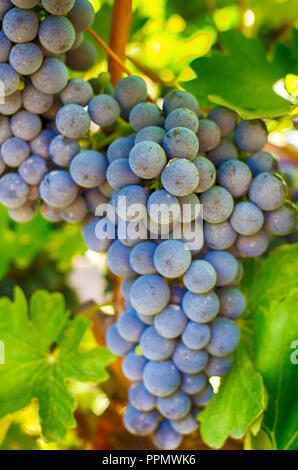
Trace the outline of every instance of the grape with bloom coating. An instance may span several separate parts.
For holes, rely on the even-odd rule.
[[[294,204],[288,201],[286,201],[282,206],[277,209],[273,211],[266,212],[264,215],[265,221],[265,229],[270,233],[274,235],[283,236],[288,234],[295,230],[297,222],[297,210]]]
[[[129,380],[136,381],[141,381],[142,379],[144,368],[148,361],[143,356],[136,354],[135,350],[128,352],[125,356],[122,363],[122,369],[123,373]]]
[[[197,294],[187,291],[184,296],[182,300],[182,307],[185,313],[189,319],[195,322],[200,323],[207,323],[217,316],[219,309],[219,300],[217,296],[213,290],[206,294]]]
[[[193,160],[197,154],[199,149],[199,142],[197,137],[193,131],[187,128],[181,127],[175,127],[168,131],[163,140],[163,146],[166,152],[169,159],[174,158],[183,158]]]
[[[152,103],[147,102],[145,103],[139,103],[133,107],[129,114],[129,121],[135,131],[137,132],[144,128],[148,126],[161,126],[163,123],[163,118],[162,114],[160,110],[157,106]]]
[[[106,252],[112,241],[109,237],[100,238],[96,236],[97,224],[102,223],[110,224],[111,228],[115,226],[104,219],[101,219],[99,222],[97,219],[90,222],[85,228],[83,234],[85,242],[88,248],[89,249],[96,252]]]
[[[74,156],[78,154],[80,149],[78,144],[75,140],[67,138],[62,135],[59,135],[52,139],[49,148],[49,154],[54,163],[59,166],[64,167],[68,167],[70,164]]]
[[[237,238],[237,234],[233,228],[229,221],[227,221],[217,224],[212,224],[205,222],[203,227],[204,233],[204,238],[205,242],[209,248],[216,250],[224,250],[232,246]]]
[[[196,407],[200,407],[201,408],[206,406],[210,401],[213,396],[213,390],[212,386],[208,383],[204,389],[199,393],[193,396],[193,402]]]
[[[106,179],[111,187],[116,190],[119,190],[128,185],[138,184],[140,182],[140,178],[132,171],[130,166],[128,160],[124,158],[125,159],[118,159],[112,162],[108,167],[106,175]]]
[[[12,43],[9,40],[5,35],[3,31],[0,31],[0,63],[6,63],[8,60],[10,51],[12,47]]]
[[[134,146],[134,144],[135,140],[133,136],[131,137],[122,137],[115,140],[110,144],[107,150],[107,158],[110,164],[111,163],[116,159],[120,159],[124,158],[128,159],[129,157],[130,152]]]
[[[219,106],[215,108],[209,113],[208,119],[210,119],[214,121],[219,127],[221,131],[222,136],[225,137],[229,136],[235,129],[237,122],[237,114],[233,111],[224,107],[220,106]]]
[[[247,194],[250,184],[252,180],[252,174],[250,169],[248,165],[243,162],[239,160],[228,160],[221,164],[218,170],[217,175],[217,180],[220,186],[224,187],[231,193],[234,198],[239,198]]]
[[[236,347],[240,339],[240,335],[239,331],[237,327],[230,319],[220,317],[212,321],[211,326],[211,339],[207,347],[207,351],[214,356],[222,357],[230,354]]]
[[[114,94],[115,98],[118,102],[122,109],[130,110],[138,103],[146,101],[147,95],[147,88],[146,84],[142,78],[137,76],[129,76],[119,81],[115,88]]]
[[[225,222],[230,216],[233,210],[234,204],[233,198],[228,190],[219,186],[214,186],[207,191],[201,194],[200,199],[203,206],[203,219],[207,222],[215,224]]]
[[[79,71],[86,71],[93,67],[96,62],[96,51],[94,47],[89,41],[83,40],[79,46],[66,52],[66,62],[67,66],[74,70]]]
[[[260,173],[267,172],[274,172],[278,171],[278,167],[279,167],[277,159],[271,154],[267,152],[263,151],[261,151],[253,154],[249,156],[246,162],[247,164],[250,168],[252,172],[253,176],[255,176]]]
[[[90,125],[90,118],[88,114],[83,107],[77,104],[68,104],[60,108],[56,116],[56,126],[59,132],[66,137],[73,139],[77,139],[82,137],[88,134],[89,129]]]
[[[216,170],[212,162],[208,159],[204,157],[199,155],[192,161],[197,168],[199,173],[199,183],[195,191],[197,193],[201,193],[206,191],[212,187],[215,181],[216,177]]]
[[[66,171],[60,170],[54,170],[46,175],[43,179],[41,183],[40,190],[41,198],[49,205],[53,207],[60,208],[66,207],[72,203],[76,198],[78,193],[78,189],[76,185],[70,175]]]
[[[114,354],[118,356],[122,356],[126,355],[129,351],[131,351],[134,346],[134,343],[126,341],[119,333],[116,325],[115,323],[111,325],[107,331],[106,336],[106,342],[107,346],[113,353]]]
[[[156,244],[151,241],[145,241],[137,244],[131,251],[129,261],[132,268],[136,273],[144,275],[145,274],[152,274],[157,273],[153,261],[154,253],[156,249]]]
[[[156,405],[156,397],[149,392],[142,383],[135,383],[130,386],[128,393],[128,397],[129,401],[133,407],[140,411],[144,411],[146,412],[150,411],[154,409]]]
[[[223,163],[228,160],[237,159],[238,153],[237,155],[237,150],[235,146],[230,140],[226,139],[222,139],[217,146],[206,154],[206,157],[212,161],[216,168],[217,168]]]
[[[195,112],[189,109],[185,108],[177,108],[170,113],[167,117],[165,121],[165,129],[168,133],[168,131],[174,128],[181,127],[191,129],[195,134],[198,130],[199,126],[199,121],[197,116]]]
[[[169,161],[169,162],[164,168],[161,175],[161,179],[163,186],[167,191],[175,196],[185,196],[191,194],[197,187],[199,183],[199,173],[195,165],[190,161],[186,159],[182,158],[177,158]]]
[[[119,240],[115,240],[109,248],[108,253],[108,266],[111,271],[116,275],[120,277],[124,277],[124,278],[133,276],[135,274],[131,267],[130,268],[129,259],[131,249],[122,244]]]
[[[165,397],[169,396],[175,392],[178,388],[180,384],[181,378],[180,374],[176,367],[172,361],[154,362],[156,361],[148,361],[144,369],[143,374],[143,381],[146,388],[149,392],[158,397]]]
[[[209,151],[215,148],[219,143],[221,138],[221,134],[220,129],[215,122],[208,119],[201,119],[199,127],[197,134],[199,141],[200,149],[202,152]]]
[[[65,207],[61,209],[61,213],[63,220],[69,223],[74,223],[82,221],[85,217],[87,212],[87,206],[85,201],[83,197],[82,196],[78,196],[70,205]]]
[[[220,302],[220,314],[228,318],[233,319],[237,318],[242,315],[245,309],[245,297],[239,289],[235,288],[227,287],[229,288],[221,288],[217,290],[217,294],[219,298]]]
[[[42,126],[42,122],[39,116],[24,110],[22,110],[17,113],[11,118],[10,125],[12,132],[15,136],[20,138],[26,141],[30,141],[37,137],[37,135],[41,132]]]
[[[109,126],[116,122],[116,121],[120,115],[120,109],[119,105],[115,99],[109,95],[103,94],[95,97],[90,100],[88,107],[88,111],[92,121],[99,125],[104,127]]]
[[[160,335],[156,330],[154,326],[150,326],[145,329],[140,339],[140,347],[143,354],[148,360],[163,361],[169,359],[172,355],[174,351],[175,347],[175,341],[172,339],[165,338]]]
[[[0,180],[0,202],[5,206],[10,209],[15,209],[21,207],[26,201],[29,190],[28,186],[20,175],[16,173],[6,173]]]
[[[116,325],[119,333],[123,338],[127,340],[135,343],[139,342],[141,336],[146,326],[140,319],[137,314],[137,313],[134,309],[130,309],[123,312],[118,318]]]
[[[242,150],[249,152],[255,152],[261,150],[267,142],[267,137],[268,133],[265,125],[263,121],[259,119],[252,120],[244,120],[236,127],[235,134],[235,141],[237,146]]]
[[[180,336],[184,330],[185,326],[187,322],[187,319],[182,309],[179,305],[170,304],[161,312],[155,316],[154,321],[154,325],[157,332],[163,337],[168,339],[172,339],[176,338]]]
[[[82,79],[78,78],[74,78],[68,82],[67,86],[62,90],[61,95],[62,103],[67,104],[74,103],[83,106],[87,106],[87,105],[92,97],[93,93],[92,87],[89,83]]]
[[[254,204],[250,202],[243,201],[236,204],[230,219],[231,224],[234,230],[238,233],[242,235],[252,235],[259,231],[262,228],[264,220],[263,212]]]
[[[187,323],[182,335],[182,340],[185,346],[186,346],[190,349],[196,350],[200,350],[206,347],[209,342],[211,335],[210,329],[208,325],[204,324],[200,324],[191,321]]]
[[[179,218],[181,211],[179,203],[177,198],[171,194],[164,190],[157,190],[152,193],[149,197],[147,203],[147,207],[148,213],[151,219],[155,222],[159,224],[168,224],[173,222]]]
[[[87,188],[93,188],[98,186],[104,182],[107,165],[104,155],[99,152],[92,150],[86,150],[79,153],[71,160],[70,167],[70,173],[74,181],[80,186]]]
[[[25,44],[17,44],[12,48],[10,52],[9,59],[10,64],[19,74],[26,75],[30,75],[37,71],[40,67],[43,61],[43,56],[41,51],[39,47],[35,44],[31,43]]]
[[[38,33],[39,21],[37,15],[31,10],[24,10],[16,7],[9,10],[4,16],[2,24],[2,28],[5,34],[8,39],[15,43],[26,43],[31,41],[35,39]]]
[[[162,311],[168,304],[170,297],[170,289],[163,279],[163,278],[155,274],[141,275],[132,285],[130,293],[130,301],[133,307],[140,313],[146,315],[154,315]]]
[[[183,242],[179,240],[165,240],[158,245],[155,251],[154,256],[154,264],[158,272],[163,276],[167,278],[177,278],[181,276],[186,272],[189,267],[191,263],[191,254],[189,250],[185,246]]]
[[[183,343],[179,343],[177,346],[173,355],[173,362],[178,369],[180,371],[187,374],[197,374],[203,370],[207,363],[208,359],[208,353],[204,350],[200,351],[196,351],[187,347]]]
[[[57,59],[52,57],[47,57],[40,68],[31,77],[32,83],[36,89],[43,93],[48,94],[54,94],[62,91],[65,87],[67,83],[68,77],[68,72],[66,67],[61,61]]]
[[[198,116],[200,113],[200,108],[197,100],[192,94],[182,90],[175,90],[166,95],[163,105],[163,111],[166,116],[170,114],[174,110],[180,108],[186,108],[191,110]]]
[[[2,144],[1,149],[1,155],[4,162],[10,167],[14,168],[19,167],[24,160],[28,157],[30,153],[30,149],[28,143],[22,139],[17,137],[11,137]]]
[[[23,91],[22,95],[23,103],[23,107],[28,111],[35,114],[41,114],[45,113],[50,109],[53,104],[54,100],[53,96],[50,94],[46,94],[41,91],[37,90],[32,84],[28,83]]]
[[[181,390],[188,394],[189,395],[193,395],[199,393],[206,385],[207,381],[206,376],[203,372],[199,374],[182,374],[181,386]]]
[[[238,268],[238,263],[236,258],[230,253],[225,251],[219,250],[209,251],[204,257],[204,260],[208,261],[214,268],[217,274],[217,279],[216,284],[219,286],[224,286],[229,284],[234,281],[237,276],[239,267]]]
[[[221,357],[216,357],[211,355],[210,354],[208,363],[205,369],[205,373],[209,376],[219,376],[221,377],[225,375],[230,369],[233,363],[233,360],[231,356]]]
[[[183,281],[185,286],[188,290],[197,294],[203,294],[208,292],[213,289],[216,283],[217,277],[216,271],[213,266],[209,263],[203,260],[194,260],[191,264],[188,270],[183,277]]]
[[[253,257],[259,256],[265,252],[268,246],[269,242],[269,238],[267,233],[262,229],[254,234],[249,236],[239,235],[236,241],[235,246],[239,253],[244,256]]]
[[[116,207],[118,215],[124,220],[131,222],[141,220],[146,214],[146,206],[148,197],[148,193],[142,186],[136,185],[130,185],[123,188],[117,193],[116,198]]]
[[[158,144],[154,142],[148,141],[143,141],[133,147],[129,155],[129,163],[130,167],[135,174],[139,177],[145,179],[151,179],[159,176],[161,172],[167,161],[166,155],[162,147]]]
[[[36,202],[34,201],[26,201],[24,205],[18,208],[8,210],[9,217],[14,221],[18,223],[25,223],[33,219],[36,213],[37,208],[36,206]]]
[[[136,136],[135,139],[135,144],[137,144],[144,141],[149,141],[154,142],[158,144],[162,144],[163,139],[165,135],[165,130],[160,127],[156,126],[147,126],[139,131]]]
[[[278,175],[266,172],[264,172],[257,175],[253,180],[249,189],[248,195],[252,202],[254,202],[258,207],[264,211],[271,211],[279,208],[283,203],[286,196],[287,190],[287,186],[283,179]]]
[[[22,177],[27,184],[34,185],[38,185],[41,181],[43,177],[47,172],[47,166],[45,160],[41,157],[36,155],[32,155],[22,163],[19,168],[19,172]]]
[[[68,19],[70,20],[74,27],[77,32],[81,32],[87,30],[92,24],[94,20],[95,14],[92,4],[87,0],[75,0],[74,6],[70,11],[68,15]]]
[[[10,64],[2,63],[0,65],[0,76],[1,90],[1,94],[5,93],[4,94],[5,97],[14,94],[17,90],[19,86],[20,82],[20,78],[18,74]]]
[[[169,397],[158,397],[156,401],[157,408],[160,414],[164,417],[173,420],[178,420],[183,418],[189,413],[191,406],[191,401],[189,397],[183,392],[179,390]]]
[[[158,425],[159,421],[159,417],[158,413],[154,410],[146,413],[147,412],[140,411],[136,409],[131,405],[129,404],[126,408],[124,415],[124,424],[126,428],[131,434],[139,436],[145,436],[152,433]]]
[[[43,129],[37,137],[30,142],[30,147],[32,155],[33,154],[38,155],[45,159],[48,159],[50,155],[49,154],[49,147],[51,142],[56,135],[56,132],[55,132],[50,129]]]
[[[63,2],[60,1],[62,0],[42,0],[42,4],[46,11],[53,15],[65,15],[73,8],[75,1],[73,0],[63,0]]]

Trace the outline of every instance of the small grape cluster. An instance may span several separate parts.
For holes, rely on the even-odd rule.
[[[66,65],[76,70],[87,70],[95,61],[95,52],[82,35],[94,20],[94,11],[88,0],[2,0],[0,7],[0,83],[4,88],[4,102],[0,106],[0,202],[7,207],[11,218],[19,223],[33,219],[40,199],[42,215],[49,221],[83,222],[85,242],[90,250],[108,253],[108,266],[115,275],[123,278],[122,289],[126,310],[107,331],[107,345],[116,355],[123,356],[123,374],[133,382],[129,390],[129,402],[124,417],[125,427],[135,435],[153,434],[154,445],[165,450],[179,447],[183,435],[193,432],[198,426],[196,416],[212,397],[213,391],[208,379],[213,376],[225,376],[232,364],[232,354],[239,341],[239,331],[234,321],[245,311],[245,299],[238,287],[243,271],[241,257],[262,255],[267,249],[271,235],[288,235],[296,227],[296,209],[286,198],[288,188],[278,173],[278,163],[272,155],[262,150],[267,140],[267,129],[261,120],[243,121],[232,111],[222,107],[214,108],[206,119],[195,97],[185,91],[174,90],[164,98],[163,110],[148,100],[146,83],[138,76],[129,76],[118,83],[113,93],[97,94],[98,80],[69,79]],[[107,148],[106,155],[91,144],[93,123],[105,129],[122,120],[130,122],[132,134],[115,139]],[[189,244],[189,236],[197,219],[202,219],[203,243]],[[98,218],[97,207],[108,203],[115,209],[115,218],[109,212]],[[181,237],[177,239],[174,235],[178,222],[182,225]],[[120,236],[120,222],[125,224],[126,236]],[[126,211],[118,204],[123,196],[126,201]],[[176,210],[154,212],[156,206]],[[129,211],[136,203],[142,210],[138,212]],[[85,137],[90,146],[81,145]],[[107,234],[103,237],[97,236],[100,230]],[[116,232],[117,240],[109,235]]]

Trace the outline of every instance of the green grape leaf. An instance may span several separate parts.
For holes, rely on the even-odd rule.
[[[280,246],[254,271],[254,275],[250,280],[246,278],[245,287],[251,294],[247,311],[249,318],[255,317],[255,364],[258,371],[262,374],[268,394],[268,407],[264,414],[261,432],[256,437],[251,436],[251,447],[257,449],[265,445],[269,449],[296,449],[298,444],[297,419],[298,414],[297,381],[298,354],[295,352],[298,346],[298,316],[297,312],[298,298],[298,244]]]
[[[86,252],[87,248],[82,235],[79,224],[66,224],[57,229],[50,234],[46,248],[49,257],[56,262],[58,268],[62,271],[66,271],[71,268],[73,259],[75,255],[82,255]]]
[[[0,298],[0,340],[4,346],[5,356],[4,364],[0,365],[0,419],[7,415],[25,407],[34,399],[38,399],[40,420],[43,434],[47,440],[52,441],[63,439],[68,429],[76,425],[73,415],[75,404],[74,398],[67,386],[67,380],[71,379],[79,381],[97,383],[106,379],[108,375],[105,368],[113,359],[113,355],[104,347],[98,347],[88,350],[82,349],[81,344],[84,336],[91,323],[79,314],[73,320],[65,310],[65,304],[63,296],[58,293],[51,294],[46,291],[36,291],[31,297],[29,307],[23,292],[17,287],[13,301],[6,297]]]
[[[248,119],[259,118],[272,118],[287,114],[292,106],[289,102],[277,95],[273,89],[273,85],[287,73],[293,70],[286,70],[284,62],[280,63],[277,59],[270,62],[267,58],[261,42],[256,38],[246,38],[234,29],[221,34],[220,38],[225,52],[213,50],[210,56],[197,58],[191,65],[198,77],[183,84],[184,88],[195,95],[203,106],[209,107],[213,104],[225,106],[238,112],[242,118]]]
[[[297,422],[298,404],[296,393],[295,380],[297,373],[295,362],[298,356],[293,348],[298,346],[298,318],[297,313],[298,287],[298,244],[278,246],[265,260],[246,260],[244,268],[245,273],[241,288],[246,296],[247,306],[245,314],[236,321],[241,332],[241,342],[235,353],[234,365],[223,381],[221,386],[208,405],[198,416],[201,426],[201,436],[209,446],[220,448],[228,437],[241,438],[246,435],[246,448],[291,449],[297,446]]]
[[[262,377],[256,370],[250,357],[245,347],[241,344],[236,351],[234,364],[230,372],[224,380],[220,388],[219,392],[215,394],[208,406],[199,414],[198,418],[201,423],[200,432],[203,439],[210,447],[221,448],[229,435],[236,439],[242,438],[245,434],[248,428],[262,413],[265,407],[265,392]]]
[[[283,65],[285,71],[284,74],[292,73],[293,74],[298,74],[298,29],[294,29],[292,32],[292,43],[290,46],[280,42],[277,46],[275,51],[274,58],[274,63],[280,66]]]

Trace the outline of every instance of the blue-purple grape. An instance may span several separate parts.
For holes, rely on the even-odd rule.
[[[145,386],[147,390],[155,396],[160,397],[166,397],[171,395],[179,388],[181,377],[179,372],[175,366],[172,361],[154,362],[156,361],[148,361],[144,369],[143,374],[143,381]]]
[[[220,315],[224,316],[228,318],[233,319],[237,318],[243,314],[245,309],[246,304],[244,295],[242,293],[239,289],[235,288],[227,287],[229,288],[222,288],[217,290],[217,294],[219,298],[220,304]]]
[[[163,278],[155,274],[147,274],[139,277],[132,285],[130,293],[130,301],[133,307],[140,313],[146,315],[154,315],[164,310],[168,303],[170,298],[170,290]]]
[[[135,105],[132,109],[129,114],[129,121],[135,131],[137,132],[144,128],[148,126],[163,126],[163,118],[162,113],[158,107],[152,103],[146,102],[148,103],[139,103]]]
[[[154,253],[156,249],[156,244],[151,241],[145,241],[137,244],[132,248],[129,259],[130,264],[133,270],[137,273],[142,275],[147,274],[152,274],[156,273],[156,269],[154,265],[153,259],[154,257]]]
[[[179,240],[166,240],[157,246],[154,255],[154,264],[158,272],[163,276],[169,278],[177,278],[181,276],[186,272],[189,267],[191,263],[191,255],[190,251],[186,248],[183,242]]]
[[[91,118],[93,122],[94,122],[100,126],[106,127],[114,124],[120,115],[120,109],[119,105],[115,99],[109,95],[103,94],[95,97],[90,100],[88,107],[88,111]]]
[[[154,409],[156,405],[156,397],[149,392],[142,383],[133,383],[130,387],[128,391],[128,398],[131,405],[138,410],[146,412],[150,411]]]
[[[161,127],[155,126],[147,126],[140,130],[137,134],[135,138],[135,144],[139,144],[141,142],[145,141],[149,141],[154,142],[161,145],[163,141],[165,135],[165,131]]]
[[[78,78],[74,78],[68,82],[67,86],[62,90],[61,95],[62,102],[65,104],[69,104],[73,103],[78,104],[84,107],[88,104],[93,95],[93,91],[91,85],[86,81],[82,79]]]
[[[71,204],[76,198],[78,193],[78,189],[75,183],[71,177],[68,173],[62,170],[54,170],[47,174],[43,179],[41,183],[40,190],[41,198],[49,205],[53,207],[62,208],[67,206]]]
[[[134,349],[126,354],[123,360],[122,365],[122,371],[126,378],[133,381],[141,381],[142,379],[144,369],[148,361],[144,356],[137,354]]]
[[[264,172],[274,172],[278,171],[279,167],[278,160],[271,154],[267,152],[263,151],[259,151],[249,156],[246,162],[250,168],[254,177],[257,175]]]
[[[187,291],[182,300],[182,307],[185,313],[189,319],[195,322],[200,323],[207,323],[215,318],[219,310],[219,300],[217,295],[212,291],[206,294],[197,294]]]
[[[19,168],[19,172],[22,177],[27,184],[32,185],[38,185],[41,181],[43,177],[47,172],[47,166],[45,160],[41,157],[36,155],[32,155],[22,163]]]
[[[180,90],[175,90],[166,95],[163,105],[163,111],[166,116],[170,114],[174,110],[180,108],[186,108],[191,110],[198,116],[200,113],[200,108],[198,103],[195,97],[191,94],[187,92]]]
[[[230,216],[233,210],[234,204],[233,198],[228,190],[219,186],[214,186],[207,191],[201,194],[200,199],[201,203],[203,206],[203,218],[206,222],[215,224],[225,222]]]
[[[144,141],[134,146],[129,155],[129,163],[130,167],[135,174],[139,177],[145,179],[152,179],[160,175],[161,172],[167,161],[165,152],[162,147],[158,144],[154,142],[150,141]]]
[[[212,224],[205,222],[204,225],[204,238],[205,242],[208,246],[210,248],[214,250],[224,250],[232,246],[237,238],[237,234],[233,228],[229,221],[227,221],[217,224]]]
[[[208,292],[213,289],[216,283],[217,277],[216,271],[213,266],[209,263],[203,260],[194,260],[191,264],[188,270],[184,275],[183,280],[185,287],[190,291],[197,294],[203,294]]]
[[[173,304],[169,304],[164,310],[154,317],[154,326],[157,332],[163,337],[169,339],[173,339],[179,337],[183,332],[187,322],[187,319],[182,309],[179,305]]]
[[[250,169],[248,165],[243,162],[239,160],[228,160],[219,166],[217,174],[217,180],[220,186],[224,187],[231,193],[234,198],[239,198],[247,194],[250,185],[252,180],[252,174]]]
[[[229,109],[220,106],[215,108],[209,113],[208,118],[215,122],[219,126],[222,136],[225,137],[229,136],[234,131],[237,124],[237,114],[233,111]]]
[[[191,194],[197,187],[199,183],[199,173],[195,165],[190,161],[186,159],[182,158],[177,158],[169,161],[167,165],[164,168],[161,175],[161,180],[164,188],[171,194],[178,196],[185,196]]]
[[[143,354],[148,360],[159,361],[163,361],[169,359],[172,355],[175,349],[175,341],[171,339],[164,338],[157,332],[154,326],[148,326],[143,333],[140,339],[140,347]]]
[[[288,201],[286,201],[282,206],[275,210],[264,213],[265,228],[268,232],[274,235],[280,236],[284,236],[289,234],[295,230],[297,223],[297,210],[294,204]]]
[[[234,230],[238,233],[242,235],[252,235],[259,231],[263,227],[264,218],[263,213],[254,203],[250,202],[243,201],[236,204],[230,219],[231,224]]]
[[[66,67],[61,61],[57,59],[52,57],[47,57],[44,61],[42,65],[31,77],[32,83],[36,89],[43,93],[48,94],[54,94],[58,93],[64,89],[67,83],[68,77],[68,72]]]
[[[204,260],[208,261],[214,268],[217,274],[217,279],[216,284],[219,286],[224,286],[229,284],[234,281],[238,273],[238,269],[239,269],[237,260],[232,254],[225,251],[219,250],[214,250],[209,252],[204,256]]]
[[[200,155],[195,157],[193,161],[194,164],[197,168],[199,173],[199,183],[195,191],[197,193],[202,193],[206,191],[212,187],[215,181],[216,177],[216,170],[212,162],[208,159]]]
[[[181,385],[181,390],[185,393],[189,395],[194,395],[200,392],[206,386],[207,380],[206,376],[203,372],[199,374],[182,374]]]
[[[123,418],[125,427],[131,434],[139,436],[145,436],[152,433],[157,428],[159,421],[159,417],[158,413],[154,410],[149,412],[145,412],[135,409],[132,405],[128,404]]]
[[[86,188],[93,188],[98,186],[104,182],[105,178],[106,171],[107,165],[104,155],[99,152],[92,150],[86,150],[80,153],[79,153],[71,160],[70,167],[70,173],[74,181],[80,186]]]
[[[25,160],[29,156],[30,152],[30,148],[27,142],[20,138],[16,137],[11,137],[2,144],[1,149],[1,154],[4,161],[7,166],[14,168],[19,167]]]
[[[138,343],[143,332],[146,326],[140,319],[137,314],[137,312],[133,309],[129,309],[122,313],[118,318],[116,325],[119,333],[122,337],[128,341],[135,342],[133,343]]]
[[[27,43],[25,44],[18,44],[14,45],[10,52],[9,59],[10,64],[19,74],[24,75],[30,75],[37,71],[41,66],[43,61],[43,57],[42,53],[40,49],[36,44],[32,43]]]
[[[179,371],[188,374],[197,374],[203,370],[207,363],[208,359],[208,355],[205,350],[201,351],[196,351],[187,347],[182,343],[179,343],[176,348],[172,358],[173,362]]]
[[[254,234],[249,236],[239,235],[236,241],[235,246],[238,251],[242,256],[255,257],[259,256],[265,252],[268,246],[269,242],[269,238],[267,233],[262,229]]]
[[[0,180],[0,202],[5,206],[10,209],[15,209],[20,207],[24,205],[26,201],[29,190],[28,186],[20,175],[12,172],[4,175]]]
[[[196,157],[199,149],[199,142],[197,137],[195,133],[191,130],[185,127],[175,127],[168,131],[163,140],[163,146],[166,152],[169,159],[174,158],[183,158],[187,159],[192,160]]]
[[[244,120],[236,127],[235,134],[235,141],[237,146],[242,150],[249,152],[255,152],[261,150],[267,142],[267,138],[268,132],[265,125],[263,121],[259,119],[252,120]]]
[[[214,356],[223,357],[229,355],[236,347],[240,339],[240,335],[239,331],[237,327],[231,320],[227,318],[220,317],[212,321],[211,326],[211,338],[209,343],[206,348],[209,353]]]
[[[118,102],[122,109],[130,110],[137,104],[146,101],[147,95],[147,88],[146,84],[142,78],[137,76],[129,76],[119,81],[115,88],[115,92],[114,94],[115,98]]]
[[[212,161],[216,168],[217,168],[223,163],[226,161],[230,160],[237,159],[238,155],[237,150],[235,146],[230,140],[226,139],[222,139],[217,146],[206,154],[206,157]]]
[[[29,42],[35,39],[38,33],[39,21],[37,15],[31,10],[24,10],[16,7],[9,10],[5,15],[3,19],[2,26],[3,30],[5,34],[8,39],[15,43],[24,43]]]
[[[279,208],[283,203],[287,193],[287,187],[283,179],[277,175],[267,172],[263,172],[254,177],[250,187],[248,193],[250,200],[256,204],[261,210],[267,211],[271,211]]]

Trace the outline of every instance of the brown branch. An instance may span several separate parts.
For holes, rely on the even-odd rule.
[[[110,45],[112,49],[123,62],[126,56],[126,45],[129,39],[131,26],[132,14],[132,0],[115,0],[113,10]],[[122,77],[122,72],[123,68],[121,68],[118,62],[111,56],[109,56],[109,71],[111,74],[111,80],[114,87]]]
[[[93,38],[102,48],[107,54],[110,58],[112,58],[115,63],[117,63],[118,67],[122,69],[127,75],[131,75],[130,71],[125,65],[121,59],[106,43],[95,31],[90,28],[89,27],[88,32]]]

